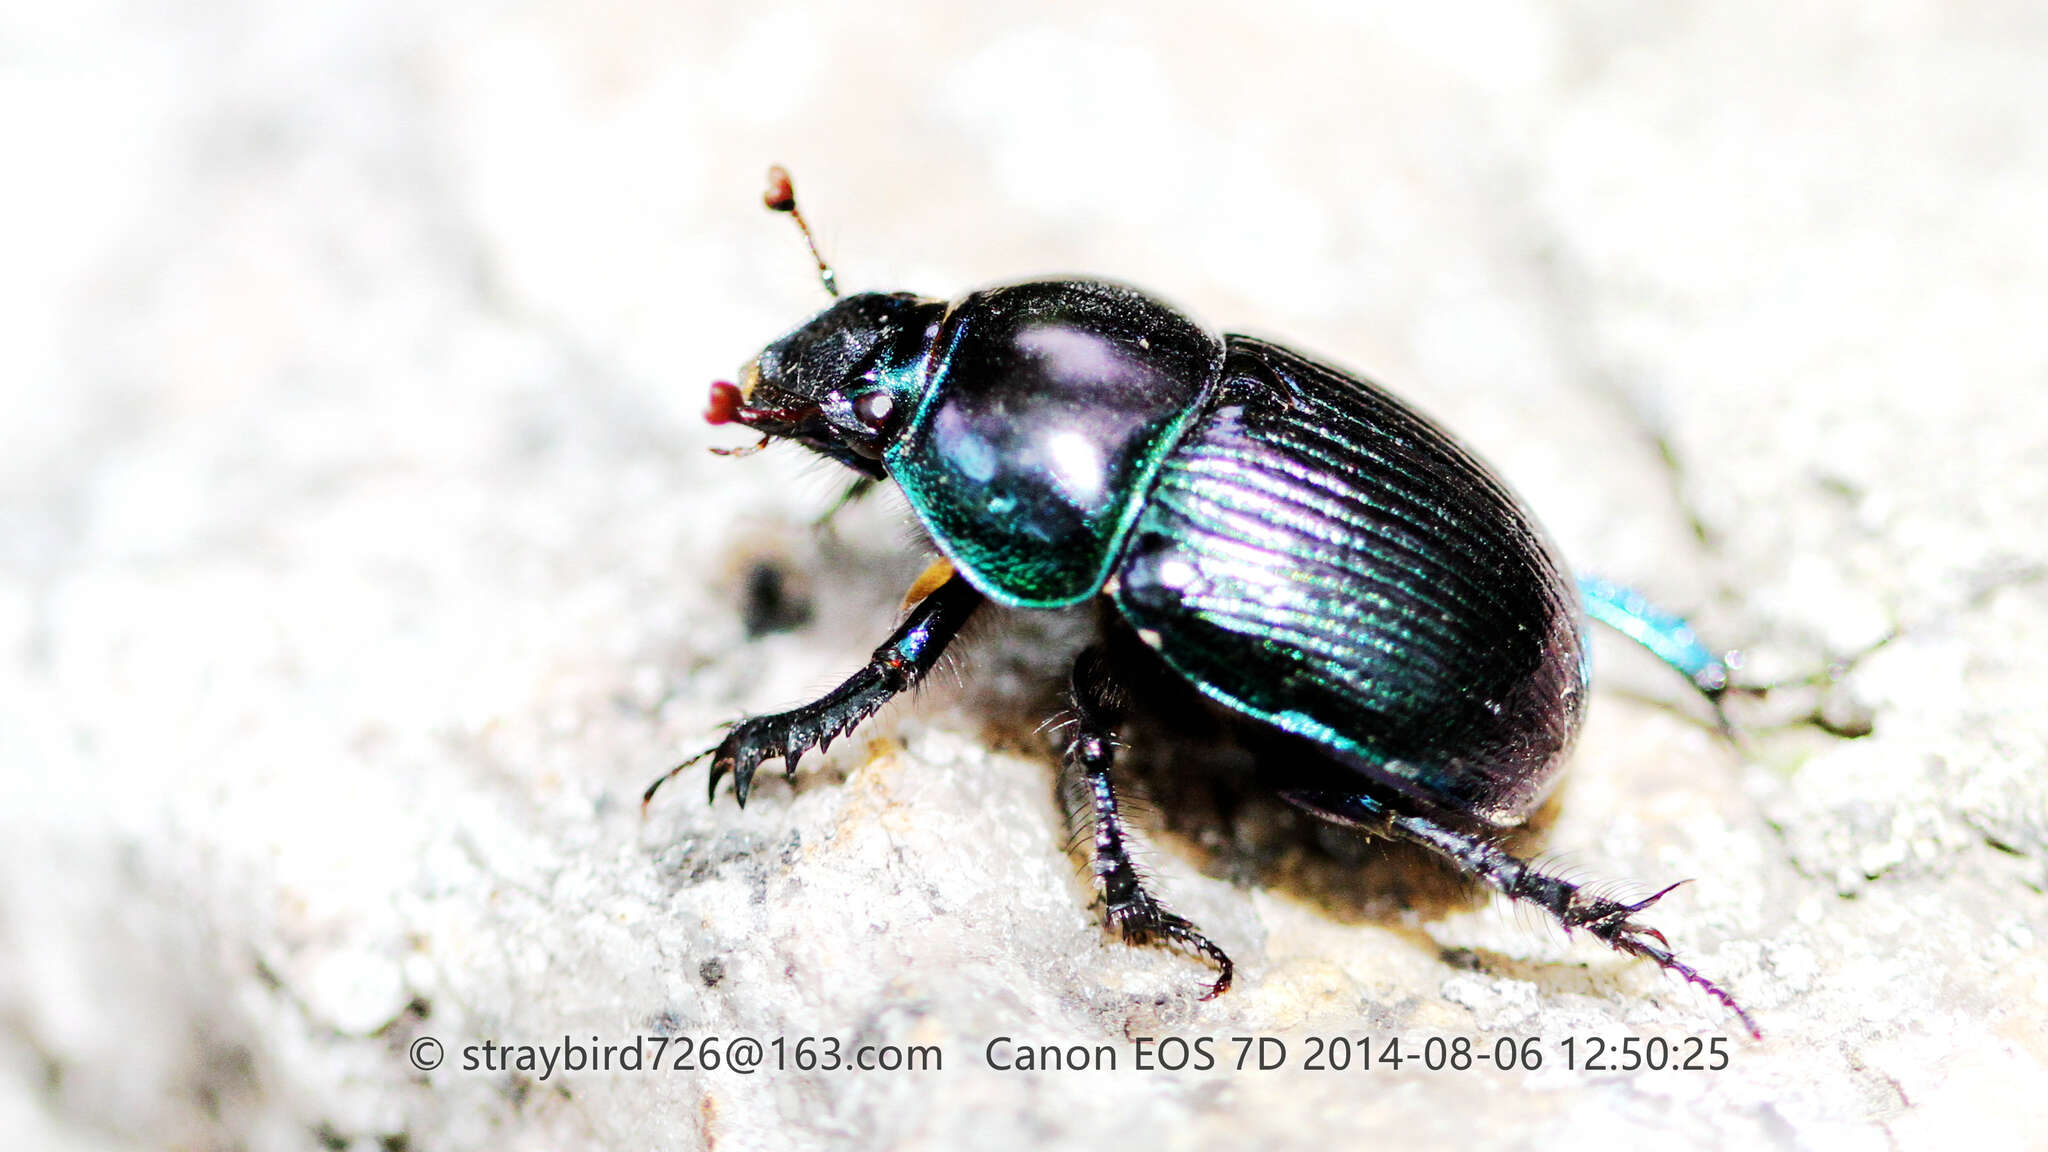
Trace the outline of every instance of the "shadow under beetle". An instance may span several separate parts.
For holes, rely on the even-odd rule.
[[[718,745],[659,778],[646,793],[708,755],[711,793],[728,773],[743,806],[761,763],[779,758],[790,777],[805,750],[825,747],[920,681],[986,600],[1014,608],[1057,608],[1100,597],[1170,669],[1226,708],[1296,737],[1304,763],[1274,769],[1281,797],[1318,818],[1422,845],[1502,892],[1707,991],[1757,1034],[1753,1020],[1724,990],[1678,959],[1661,933],[1636,919],[1671,888],[1630,904],[1600,896],[1510,853],[1500,835],[1527,820],[1553,789],[1584,715],[1590,674],[1583,620],[1611,624],[1679,671],[1718,707],[1727,671],[1682,622],[1617,584],[1574,580],[1533,516],[1489,469],[1435,424],[1380,387],[1269,341],[1213,333],[1133,288],[1097,280],[1056,280],[989,288],[952,303],[897,293],[846,296],[762,351],[734,383],[713,384],[708,419],[795,441],[856,471],[860,488],[893,479],[944,559],[913,592],[908,616],[861,670],[823,698],[792,711],[740,720]],[[1104,646],[1079,653],[1070,685],[1074,721],[1063,753],[1092,801],[1094,869],[1111,923],[1127,942],[1186,946],[1218,968],[1205,1000],[1228,989],[1234,968],[1224,952],[1147,890],[1128,854],[1111,770],[1123,699]],[[796,217],[831,295],[838,287],[797,208],[786,173],[771,170],[767,205]]]

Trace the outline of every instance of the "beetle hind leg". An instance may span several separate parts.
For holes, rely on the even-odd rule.
[[[1752,1017],[1728,992],[1679,959],[1661,932],[1635,918],[1679,885],[1673,884],[1644,899],[1630,903],[1598,895],[1513,854],[1493,836],[1432,815],[1418,807],[1391,808],[1365,796],[1296,792],[1282,796],[1322,818],[1415,843],[1432,851],[1511,898],[1532,904],[1551,914],[1568,931],[1583,930],[1622,954],[1647,959],[1705,992],[1735,1015],[1754,1039],[1762,1037]]]
[[[1225,992],[1233,981],[1234,965],[1227,955],[1186,919],[1168,910],[1147,888],[1127,849],[1125,828],[1111,774],[1116,747],[1115,734],[1124,712],[1123,698],[1110,673],[1108,655],[1099,647],[1090,647],[1077,660],[1073,671],[1071,697],[1075,716],[1064,752],[1067,769],[1086,791],[1093,822],[1093,872],[1102,895],[1106,921],[1127,944],[1160,944],[1183,947],[1200,955],[1216,966],[1219,973],[1201,999],[1211,999]]]
[[[1487,835],[1459,829],[1424,815],[1394,812],[1389,819],[1393,833],[1440,853],[1511,898],[1526,901],[1551,913],[1567,930],[1582,929],[1620,953],[1647,959],[1704,991],[1734,1014],[1753,1038],[1762,1039],[1755,1021],[1726,990],[1677,958],[1663,934],[1634,918],[1679,885],[1673,884],[1640,901],[1629,903],[1598,895],[1514,855]]]

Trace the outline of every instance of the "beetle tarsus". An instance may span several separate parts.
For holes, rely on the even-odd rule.
[[[1217,968],[1218,974],[1199,999],[1205,1001],[1218,997],[1231,987],[1234,976],[1234,964],[1223,950],[1205,937],[1190,921],[1164,908],[1150,893],[1138,887],[1134,897],[1121,904],[1111,904],[1107,914],[1108,923],[1116,929],[1124,942],[1133,945],[1179,945],[1197,953]]]
[[[1363,795],[1314,792],[1284,792],[1283,798],[1327,820],[1410,841],[1443,857],[1466,874],[1484,881],[1509,897],[1536,905],[1552,915],[1567,931],[1581,929],[1620,953],[1647,959],[1707,993],[1736,1016],[1754,1039],[1762,1036],[1753,1018],[1728,992],[1677,958],[1661,931],[1633,919],[1686,881],[1677,882],[1633,903],[1593,895],[1577,884],[1552,874],[1506,850],[1494,836],[1433,813],[1417,802],[1398,809]]]
[[[1647,959],[1705,992],[1736,1016],[1753,1039],[1762,1040],[1760,1028],[1746,1010],[1727,992],[1716,983],[1676,957],[1662,933],[1648,926],[1636,924],[1624,917],[1589,928],[1591,934],[1619,952]],[[1653,945],[1647,938],[1655,938]]]
[[[1107,922],[1127,944],[1179,945],[1199,954],[1217,967],[1218,975],[1200,999],[1209,1001],[1229,989],[1235,967],[1223,950],[1205,937],[1190,921],[1166,909],[1147,889],[1125,843],[1126,835],[1111,777],[1115,746],[1115,731],[1123,716],[1123,699],[1110,673],[1108,655],[1097,646],[1084,651],[1074,665],[1071,694],[1075,720],[1068,732],[1064,761],[1087,791],[1093,819],[1093,872],[1101,888]]]
[[[1396,834],[1437,851],[1512,898],[1528,901],[1551,913],[1567,930],[1582,929],[1617,952],[1647,959],[1700,988],[1733,1013],[1754,1039],[1762,1036],[1753,1018],[1726,991],[1677,958],[1661,931],[1633,919],[1686,881],[1679,881],[1633,903],[1589,895],[1581,886],[1542,871],[1538,866],[1513,855],[1491,837],[1454,828],[1450,823],[1426,816],[1396,813],[1391,823]]]

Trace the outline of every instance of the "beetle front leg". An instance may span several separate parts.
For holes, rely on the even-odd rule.
[[[1123,715],[1123,699],[1110,673],[1107,655],[1100,647],[1090,647],[1077,659],[1072,676],[1072,702],[1076,719],[1065,753],[1068,770],[1077,773],[1087,790],[1094,820],[1093,871],[1102,890],[1108,924],[1129,944],[1164,943],[1185,945],[1217,966],[1218,975],[1201,999],[1211,999],[1227,990],[1232,982],[1234,966],[1227,955],[1184,918],[1166,909],[1143,885],[1142,879],[1126,848],[1124,829],[1111,776],[1115,747],[1115,733]]]
[[[682,763],[650,785],[643,796],[643,807],[666,781],[706,757],[710,757],[709,794],[714,800],[719,780],[731,772],[737,801],[744,807],[758,766],[766,760],[782,759],[786,776],[793,778],[800,755],[815,746],[822,751],[898,695],[917,685],[935,666],[948,645],[986,598],[955,571],[912,608],[907,617],[886,642],[876,649],[867,664],[826,696],[794,710],[740,720],[717,746]]]

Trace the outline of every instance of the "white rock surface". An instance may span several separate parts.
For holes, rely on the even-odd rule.
[[[0,515],[0,1143],[8,1147],[1038,1147],[1154,1137],[1172,1146],[1924,1147],[1966,1131],[1980,1147],[2037,1143],[2048,1067],[2048,464],[2048,20],[2022,0],[1785,5],[1177,5],[693,7],[19,4],[4,19]],[[1760,708],[1740,752],[1717,739],[1669,676],[1619,645],[1601,649],[1603,691],[1545,846],[1584,874],[1651,885],[1694,876],[1657,911],[1681,953],[1740,993],[1768,1031],[1717,1072],[1569,1072],[1560,1042],[1732,1033],[1706,998],[1521,914],[1462,895],[1414,857],[1183,816],[1147,854],[1166,895],[1240,960],[1240,988],[1202,1005],[1196,964],[1106,939],[1069,855],[1035,710],[1077,622],[1024,620],[981,630],[961,673],[747,806],[704,805],[694,772],[640,819],[639,789],[728,718],[802,700],[850,669],[881,636],[921,556],[886,500],[809,533],[836,482],[790,450],[736,462],[709,455],[703,388],[821,303],[795,236],[754,199],[771,161],[790,164],[845,282],[943,295],[1027,275],[1084,270],[1150,286],[1221,326],[1276,336],[1372,372],[1457,428],[1524,491],[1577,563],[1631,579],[1753,653],[1752,675],[1798,674],[1897,634],[1844,678],[1829,708],[1868,708],[1874,734],[1843,740]],[[465,1048],[656,1035],[939,1045],[941,1071],[466,1072]],[[1542,1038],[1539,1071],[1237,1071],[1231,1038],[1333,1037]],[[802,629],[746,640],[735,617],[750,560],[785,563],[814,608]],[[1116,1072],[996,1072],[983,1057],[994,1040],[1117,1046]],[[1133,1069],[1133,1036],[1213,1037],[1211,1072]],[[446,1054],[433,1072],[407,1059],[426,1036]]]

